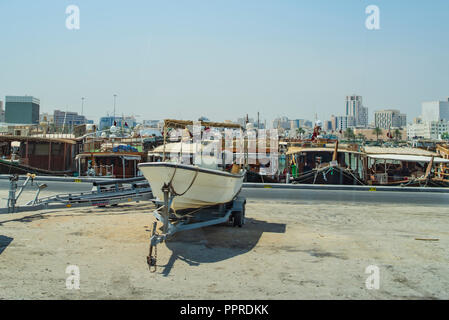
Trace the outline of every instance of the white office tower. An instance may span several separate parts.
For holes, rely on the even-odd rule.
[[[375,111],[374,118],[375,116],[375,126],[379,128],[385,129],[394,128],[406,127],[407,123],[406,122],[406,116],[405,114],[401,114],[399,110],[385,109],[387,110],[383,110]]]
[[[3,106],[3,101],[0,101],[0,122],[5,122],[5,112]]]
[[[443,135],[449,132],[449,98],[444,101],[438,101],[422,102],[422,113],[421,117],[415,120],[414,123],[407,126],[407,135],[409,139],[418,138],[437,140],[441,140]]]
[[[442,140],[442,135],[449,132],[449,122],[441,120],[442,121],[428,121],[421,123],[415,123],[407,125],[407,135],[408,139],[413,139],[418,138],[436,140]]]
[[[445,121],[449,121],[449,97],[447,100],[443,101],[437,101],[423,102],[422,105],[422,113],[421,118],[423,122],[433,121],[437,121],[438,122],[442,120]]]
[[[355,120],[355,126],[360,127],[367,127],[368,125],[368,108],[364,107],[363,105],[362,96],[353,95],[351,96],[346,96],[345,104],[346,106],[346,116],[349,117],[353,117]]]

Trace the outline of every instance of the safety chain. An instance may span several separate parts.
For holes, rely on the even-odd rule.
[[[153,246],[150,247],[150,253],[148,257],[147,255],[147,261],[149,268],[150,272],[153,273],[157,271],[157,264],[156,266],[157,260],[157,246],[154,246],[154,255],[152,255],[152,248]]]
[[[196,169],[195,174],[191,182],[185,191],[181,193],[177,193],[174,188],[172,183],[174,178],[175,177],[178,166],[176,164],[175,169],[171,178],[168,185],[171,193],[176,196],[181,196],[185,194],[193,185],[198,175],[199,170],[198,166]]]
[[[154,245],[154,247],[150,241],[149,255],[147,257],[147,263],[149,267],[150,272],[154,273],[157,269],[157,264],[156,266],[157,260],[157,245]],[[153,230],[151,238],[158,235],[156,231],[157,222],[154,222],[153,226]],[[153,253],[153,248],[154,250],[154,256]]]

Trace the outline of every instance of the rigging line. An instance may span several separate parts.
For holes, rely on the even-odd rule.
[[[186,190],[182,193],[177,193],[174,188],[172,183],[177,171],[178,165],[176,164],[174,172],[170,181],[168,185],[173,195],[177,196],[181,196],[185,194],[193,185],[198,175],[199,170],[198,166],[196,169],[195,174],[190,184]]]

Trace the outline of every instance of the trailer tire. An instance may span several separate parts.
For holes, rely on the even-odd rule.
[[[241,228],[244,225],[245,221],[245,205],[243,205],[243,207],[241,211],[235,211],[233,214],[233,226],[235,227],[237,226]]]
[[[238,226],[241,227],[241,213],[240,211],[237,211],[233,212],[233,225],[234,227]]]

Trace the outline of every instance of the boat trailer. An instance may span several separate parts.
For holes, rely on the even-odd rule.
[[[22,206],[17,206],[17,201],[25,188],[29,182],[33,185],[35,175],[28,174],[26,180],[23,184],[17,196],[16,197],[17,183],[19,178],[17,174],[10,177],[10,188],[7,208],[0,209],[0,213],[13,213],[46,209],[66,208],[88,206],[104,207],[109,206],[115,206],[120,203],[131,202],[137,202],[147,200],[151,200],[153,197],[150,185],[144,177],[140,177],[125,179],[115,179],[108,181],[94,181],[91,192],[60,194],[42,198],[39,198],[40,191],[47,187],[47,184],[42,184],[36,183],[37,189],[34,199]]]
[[[164,195],[163,202],[152,200],[156,205],[157,209],[152,212],[155,218],[162,223],[161,234],[157,233],[157,220],[153,223],[150,241],[149,255],[147,257],[147,262],[151,272],[156,272],[157,254],[157,245],[167,240],[177,232],[195,229],[219,224],[228,223],[235,227],[242,227],[245,223],[245,211],[246,199],[238,194],[233,200],[227,203],[201,208],[184,215],[179,215],[171,211],[172,202],[176,196],[171,193],[169,185],[165,184],[162,188]]]

